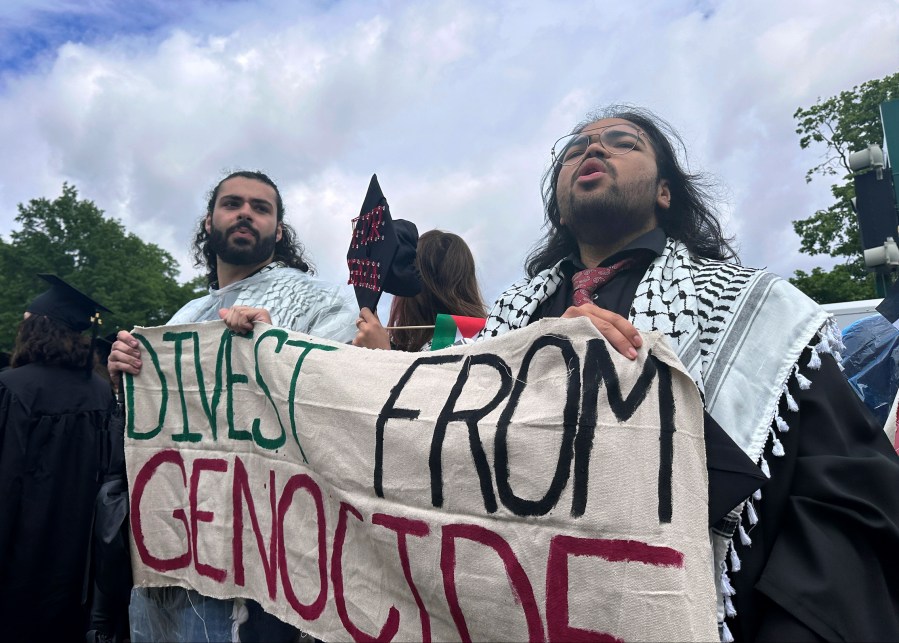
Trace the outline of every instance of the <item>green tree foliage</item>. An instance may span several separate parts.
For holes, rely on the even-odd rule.
[[[849,153],[865,148],[870,143],[880,142],[883,138],[879,107],[882,102],[899,98],[899,72],[881,79],[863,83],[826,100],[819,99],[811,108],[798,108],[794,115],[802,149],[823,149],[818,164],[806,172],[806,181],[811,182],[816,176],[837,181],[830,187],[835,202],[826,209],[818,211],[809,218],[793,221],[793,226],[801,241],[800,251],[814,255],[821,254],[845,258],[845,262],[828,271],[816,267],[810,274],[798,270],[791,282],[819,303],[871,298],[876,297],[873,274],[866,271],[862,256],[857,218],[850,204],[855,192],[848,160]]]
[[[196,296],[197,279],[182,285],[177,282],[178,264],[170,254],[126,231],[120,221],[109,218],[90,200],[79,200],[75,186],[64,184],[61,196],[52,201],[45,198],[33,199],[26,205],[19,204],[16,220],[20,227],[9,235],[9,241],[0,237],[0,289],[4,302],[0,312],[0,350],[11,350],[23,311],[34,296],[46,289],[46,283],[37,277],[36,273],[55,273],[112,310],[113,314],[105,315],[101,334],[106,335],[118,329],[162,324],[187,301]]]

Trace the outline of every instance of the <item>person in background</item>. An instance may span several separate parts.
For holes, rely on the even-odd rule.
[[[421,235],[418,242],[415,264],[421,276],[422,291],[414,297],[394,297],[391,305],[388,326],[395,329],[389,331],[383,327],[377,315],[367,308],[363,308],[357,321],[358,331],[353,341],[354,345],[367,348],[394,349],[412,352],[428,349],[434,332],[433,328],[402,329],[411,326],[433,326],[438,313],[484,318],[487,312],[477,280],[474,258],[465,241],[458,235],[438,230],[432,230]]]
[[[353,336],[354,309],[337,287],[312,277],[312,269],[292,228],[284,220],[285,210],[278,187],[264,172],[237,171],[224,178],[212,190],[194,241],[194,259],[206,268],[210,294],[187,303],[168,323],[177,324],[222,320],[235,332],[251,331],[256,320],[338,342],[348,342]],[[222,600],[179,587],[157,588],[135,588],[132,592],[130,612],[132,641],[231,640],[235,634],[243,641],[293,642],[300,632],[263,611],[256,601]],[[123,371],[137,376],[143,366],[139,344],[130,333],[121,330],[109,356],[108,369],[115,380]]]
[[[30,303],[17,335],[10,368],[0,373],[0,623],[4,641],[83,641],[87,627],[85,577],[94,500],[100,485],[108,421],[114,402],[109,383],[94,371],[95,362],[91,338],[83,334],[107,309],[54,275],[39,275],[52,286]]]

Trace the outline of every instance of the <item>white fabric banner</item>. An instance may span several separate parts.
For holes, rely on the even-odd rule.
[[[635,363],[616,354],[586,320],[545,320],[491,340],[430,353],[365,350],[263,325],[247,336],[233,335],[219,322],[134,330],[144,350],[142,375],[126,378],[127,420],[126,453],[131,499],[132,561],[137,586],[190,586],[206,596],[254,598],[268,612],[324,640],[717,640],[714,580],[707,524],[707,488],[702,407],[697,389],[659,333],[648,335]]]

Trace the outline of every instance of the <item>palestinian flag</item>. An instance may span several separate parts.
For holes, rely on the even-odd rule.
[[[436,320],[434,333],[431,345],[431,350],[437,350],[451,346],[459,340],[470,339],[485,327],[486,318],[480,318],[450,315],[438,314]]]

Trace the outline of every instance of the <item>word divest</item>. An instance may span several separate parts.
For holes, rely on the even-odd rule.
[[[716,604],[707,521],[707,483],[701,398],[694,384],[660,334],[647,334],[635,362],[618,355],[586,320],[546,320],[493,339],[429,353],[366,350],[260,324],[249,335],[233,335],[221,322],[134,330],[143,350],[143,373],[126,377],[126,448],[134,577],[137,586],[184,586],[211,597],[255,599],[269,614],[327,641],[487,640],[582,641],[717,640]]]

